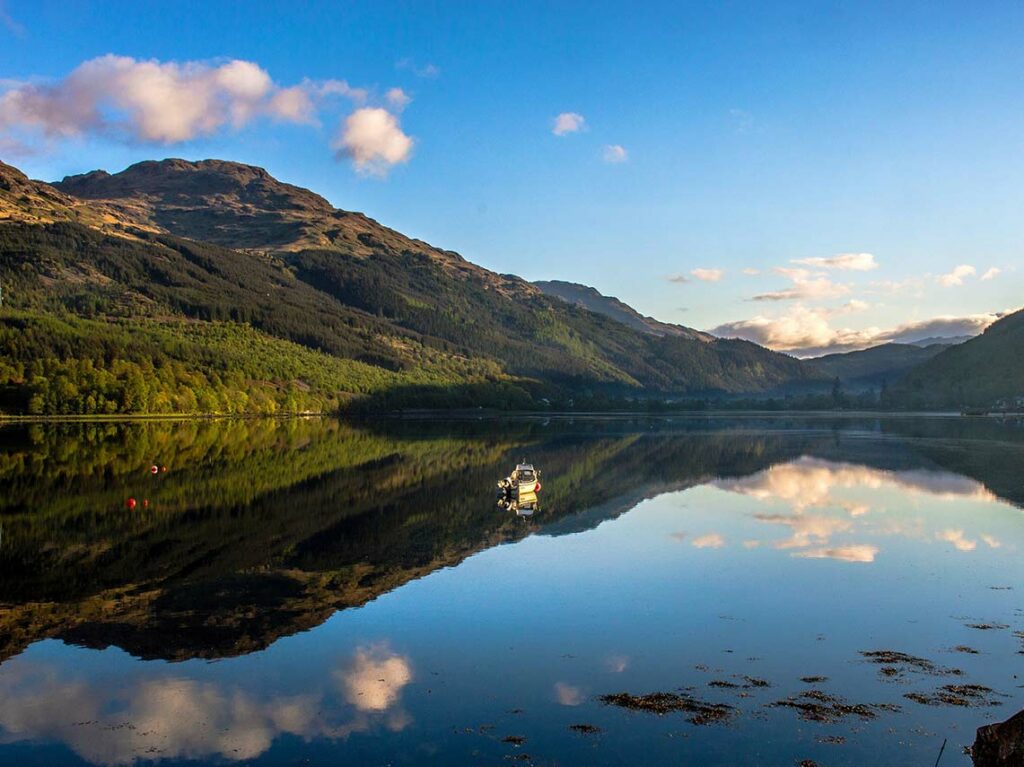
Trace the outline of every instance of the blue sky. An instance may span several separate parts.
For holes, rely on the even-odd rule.
[[[45,181],[100,167],[114,172],[140,159],[221,157],[261,165],[277,176],[497,271],[587,283],[663,320],[744,336],[799,353],[983,327],[995,314],[1021,306],[1024,190],[1024,7],[1019,3],[647,3],[640,10],[627,3],[101,3],[0,1],[0,158]],[[233,61],[249,62],[268,79],[256,100],[232,100],[218,120],[191,114],[149,89],[146,64],[154,60],[183,88],[207,87]]]

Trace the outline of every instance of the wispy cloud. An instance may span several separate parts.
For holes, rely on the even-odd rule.
[[[7,4],[5,0],[0,0],[0,23],[13,35],[19,38],[23,38],[26,33],[25,27],[10,15],[7,9]]]
[[[586,121],[583,115],[573,112],[562,112],[553,119],[552,133],[557,136],[564,136],[573,133],[579,132],[585,129]]]
[[[685,275],[678,273],[673,274],[669,275],[665,278],[668,282],[679,284],[685,284],[691,282],[690,278]]]
[[[620,145],[615,144],[611,145],[607,145],[603,148],[602,155],[603,162],[615,164],[625,162],[628,158],[628,151]]]
[[[951,272],[941,275],[937,279],[938,283],[944,287],[951,287],[963,285],[965,279],[976,274],[976,268],[971,265],[963,264],[955,267]]]
[[[983,281],[988,281],[993,279],[1003,271],[997,267],[991,267],[979,278]]]
[[[393,87],[386,92],[385,99],[395,110],[400,111],[404,109],[412,100],[410,96],[401,88],[397,87]]]
[[[814,274],[807,269],[797,268],[777,267],[773,271],[792,280],[792,286],[785,289],[755,295],[752,300],[759,301],[818,300],[836,298],[847,294],[851,291],[848,285],[834,282],[824,276]]]
[[[395,65],[395,69],[412,72],[417,77],[424,79],[435,79],[441,75],[441,68],[431,62],[421,66],[416,64],[416,62],[409,58],[402,58],[397,61]]]

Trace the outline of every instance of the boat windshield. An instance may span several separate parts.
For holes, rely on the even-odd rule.
[[[535,479],[535,475],[533,469],[523,469],[517,471],[518,480],[523,483],[528,482],[533,482]]]

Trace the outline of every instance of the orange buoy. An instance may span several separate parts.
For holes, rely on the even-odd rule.
[[[161,469],[162,472],[166,472],[167,471],[167,467],[166,466],[162,466]]]
[[[130,496],[126,501],[126,507],[129,509],[134,509],[137,504],[136,499]]]
[[[148,499],[144,499],[143,502],[143,508],[148,508],[149,504],[149,503]]]

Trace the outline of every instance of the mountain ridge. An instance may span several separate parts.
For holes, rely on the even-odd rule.
[[[528,408],[539,397],[600,403],[609,398],[771,391],[794,383],[805,384],[815,376],[795,359],[741,340],[699,339],[637,331],[598,313],[546,295],[539,288],[514,275],[496,274],[457,255],[403,235],[362,214],[335,209],[319,195],[274,179],[264,169],[216,159],[145,161],[113,175],[103,170],[67,177],[54,187],[33,181],[33,194],[52,201],[56,214],[40,220],[18,205],[17,194],[0,197],[0,209],[16,212],[0,227],[0,274],[7,290],[7,308],[34,313],[28,320],[10,316],[0,338],[10,352],[6,371],[0,370],[0,402],[44,403],[42,413],[63,402],[56,389],[80,393],[74,407],[120,412],[131,404],[124,390],[127,373],[114,373],[109,393],[84,406],[84,391],[97,364],[109,365],[122,354],[126,370],[148,364],[129,342],[104,329],[89,367],[59,361],[71,339],[58,340],[46,318],[57,313],[76,326],[77,347],[112,321],[144,320],[176,367],[173,393],[159,398],[196,411],[186,382],[193,364],[218,394],[207,401],[230,397],[216,359],[203,349],[208,337],[194,334],[189,348],[168,345],[161,338],[179,334],[181,321],[244,323],[257,331],[257,337],[230,330],[218,343],[259,343],[259,335],[307,346],[311,351],[382,370],[340,371],[327,359],[316,367],[334,370],[345,398],[381,397],[375,407],[410,405],[446,407],[494,402]],[[306,401],[311,384],[292,364],[289,373],[266,381],[266,367],[251,367],[254,382],[281,406]],[[31,322],[38,349],[28,349],[19,340],[17,323]],[[373,383],[346,383],[345,374]]]
[[[560,280],[548,280],[531,283],[541,289],[544,293],[614,319],[640,332],[653,334],[658,336],[671,335],[706,341],[715,339],[711,335],[685,326],[662,322],[652,317],[643,315],[631,306],[615,297],[603,295],[595,288],[578,283]]]

